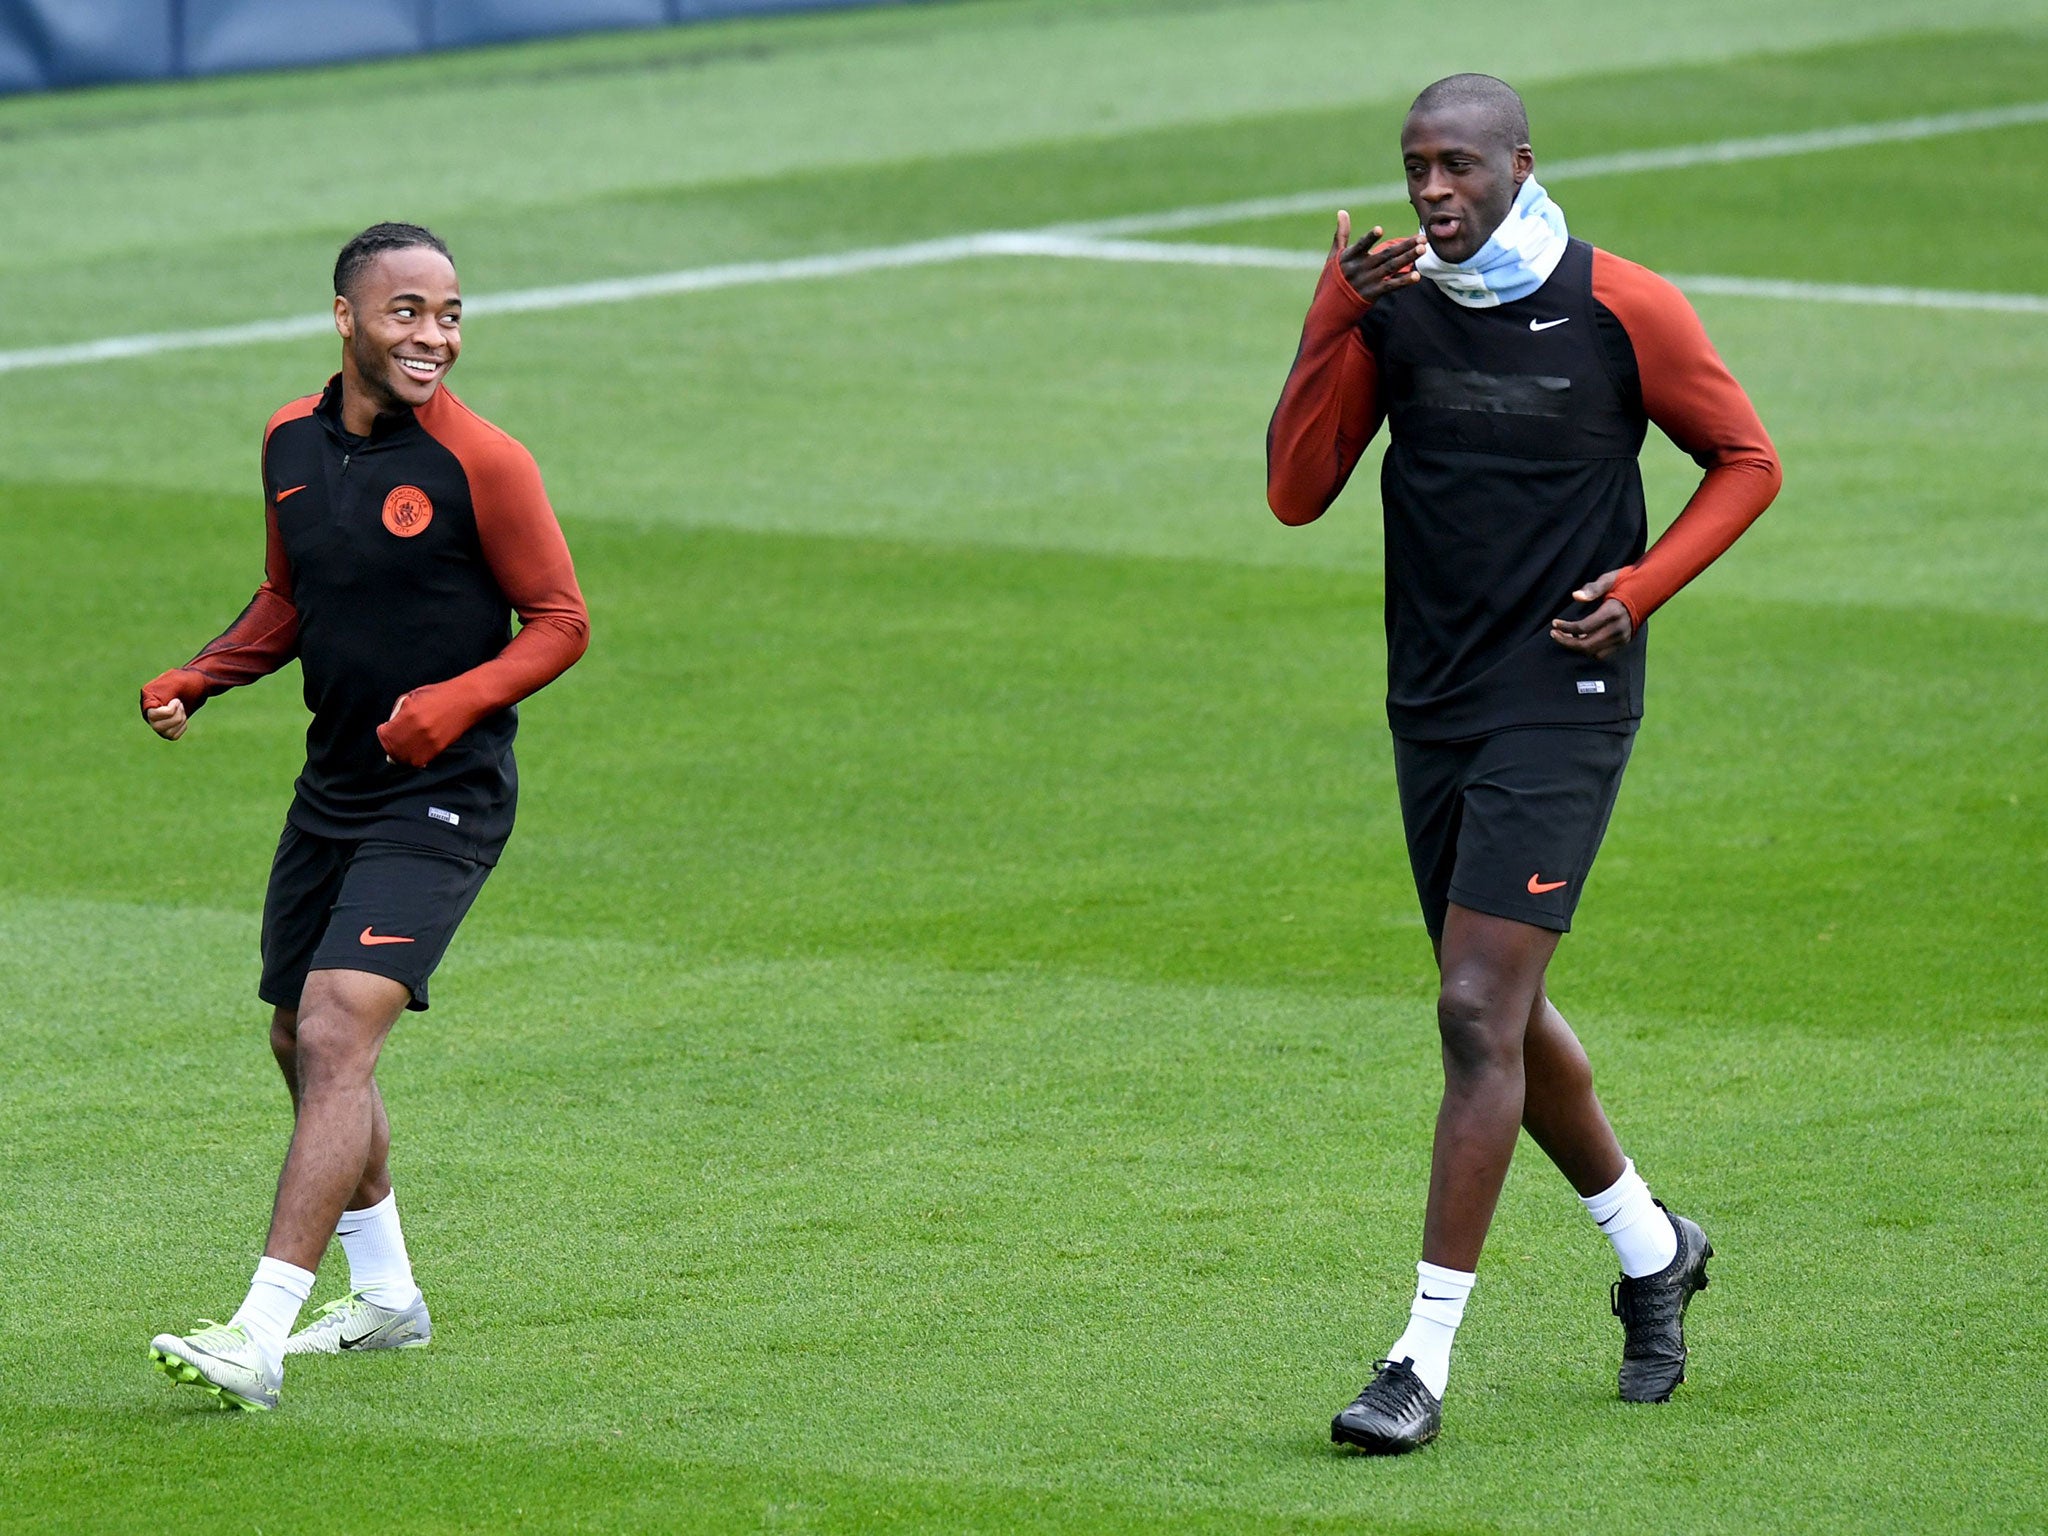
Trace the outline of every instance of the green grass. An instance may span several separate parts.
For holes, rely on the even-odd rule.
[[[1379,562],[1370,470],[1322,526],[1284,531],[1262,510],[1259,442],[1306,300],[1303,274],[994,261],[475,322],[456,387],[536,449],[569,532],[595,618],[592,655],[525,711],[523,822],[503,865],[383,1068],[408,1235],[438,1323],[432,1351],[294,1364],[278,1415],[206,1412],[146,1369],[148,1335],[231,1307],[248,1279],[288,1127],[254,996],[256,910],[303,723],[290,677],[215,703],[173,749],[134,719],[134,689],[234,614],[259,568],[254,443],[267,411],[324,376],[328,346],[286,344],[0,376],[7,678],[0,828],[0,1293],[0,1530],[2015,1530],[2043,1524],[2048,1407],[2033,1180],[2048,1150],[2048,968],[2037,934],[2048,855],[2048,532],[2031,445],[2048,410],[2048,320],[1716,299],[1700,308],[1787,457],[1786,496],[1734,553],[1657,620],[1649,716],[1605,854],[1551,979],[1652,1184],[1711,1227],[1719,1254],[1679,1402],[1647,1412],[1614,1401],[1609,1254],[1533,1147],[1512,1175],[1456,1361],[1444,1440],[1395,1465],[1333,1456],[1324,1426],[1401,1323],[1438,1085],[1426,951],[1402,852],[1380,705]],[[1480,3],[1476,53],[1378,7],[993,0],[550,45],[316,73],[0,102],[0,184],[25,233],[0,247],[0,348],[311,309],[338,237],[394,204],[446,226],[474,291],[1385,180],[1402,102],[1436,68],[1494,64],[1527,80],[1542,153],[1554,157],[2039,99],[2048,12],[2036,5],[1554,7],[1502,58],[1521,7]],[[2048,240],[2020,213],[1946,236],[1952,210],[2039,207],[2046,129],[1555,187],[1578,233],[1671,270],[2042,292]],[[417,91],[453,166],[394,161],[403,122],[364,105]],[[1190,234],[1313,249],[1322,216]],[[1646,463],[1660,517],[1696,472],[1661,442]],[[364,176],[336,178],[337,133],[359,125]]]

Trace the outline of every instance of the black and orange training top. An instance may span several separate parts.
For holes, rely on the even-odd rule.
[[[399,840],[493,863],[512,828],[517,794],[514,705],[572,666],[586,648],[589,623],[568,550],[532,457],[522,445],[469,410],[444,386],[418,410],[381,415],[365,438],[343,431],[338,375],[322,393],[289,403],[268,422],[261,456],[268,524],[265,578],[243,615],[187,665],[145,689],[145,707],[179,697],[193,710],[207,698],[300,659],[311,722],[289,821],[310,833],[331,838]]]
[[[1392,437],[1382,468],[1389,721],[1398,736],[1455,741],[1528,724],[1625,727],[1642,715],[1647,618],[1726,549],[1772,501],[1782,481],[1778,457],[1746,395],[1715,352],[1691,306],[1673,285],[1644,268],[1573,239],[1559,265],[1534,295],[1487,309],[1461,307],[1426,280],[1368,303],[1347,282],[1334,257],[1324,267],[1268,436],[1268,503],[1286,524],[1315,520],[1336,498],[1383,419]],[[1685,509],[1650,551],[1638,457],[1651,421],[1707,471]],[[1569,594],[1606,571],[1625,568],[1611,595],[1626,605],[1637,631],[1629,646],[1598,662],[1552,640],[1551,620],[1591,612]]]

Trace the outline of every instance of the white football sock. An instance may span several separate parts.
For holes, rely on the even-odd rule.
[[[1610,1188],[1590,1197],[1580,1197],[1583,1205],[1612,1243],[1625,1276],[1637,1278],[1658,1273],[1669,1266],[1677,1254],[1677,1232],[1665,1211],[1656,1205],[1644,1180],[1638,1175],[1632,1160],[1627,1160],[1622,1176]]]
[[[313,1273],[276,1258],[260,1258],[247,1298],[229,1322],[244,1325],[262,1358],[271,1370],[281,1370],[285,1343],[316,1280]]]
[[[1406,1331],[1385,1356],[1396,1364],[1407,1358],[1425,1387],[1441,1402],[1447,1385],[1451,1349],[1468,1298],[1477,1276],[1419,1261],[1417,1290]]]
[[[414,1279],[399,1219],[394,1191],[371,1207],[343,1211],[336,1230],[350,1266],[350,1290],[362,1293],[373,1304],[396,1312],[411,1306],[421,1297]]]

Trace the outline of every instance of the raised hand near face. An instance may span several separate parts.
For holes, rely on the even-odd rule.
[[[1343,276],[1360,298],[1370,303],[1392,291],[1421,281],[1412,266],[1427,247],[1422,234],[1382,241],[1383,229],[1375,225],[1365,237],[1352,241],[1349,211],[1339,210],[1332,250]]]

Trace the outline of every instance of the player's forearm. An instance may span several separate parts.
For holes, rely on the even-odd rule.
[[[212,696],[255,681],[281,668],[297,654],[298,614],[296,607],[266,580],[234,623],[183,667],[162,674],[141,690],[144,711],[178,700],[184,703],[188,716]]]
[[[1782,468],[1766,439],[1763,452],[1730,457],[1711,468],[1684,510],[1643,559],[1618,579],[1610,595],[1623,603],[1636,627],[1726,552],[1771,503],[1782,485]]]
[[[459,712],[462,724],[457,736],[488,716],[513,705],[542,689],[569,669],[588,650],[588,620],[579,598],[574,604],[528,614],[519,631],[497,657],[437,687],[447,695],[447,707]]]
[[[555,601],[522,605],[523,626],[498,657],[444,682],[421,686],[406,695],[393,719],[378,729],[379,740],[392,759],[422,768],[485,718],[530,696],[561,675],[583,655],[588,645],[588,619],[581,598],[572,586]]]
[[[1320,517],[1342,490],[1377,425],[1376,372],[1371,356],[1356,331],[1358,321],[1370,306],[1351,289],[1333,258],[1325,267],[1308,314],[1297,355],[1268,429],[1268,504],[1281,522],[1299,526]]]

